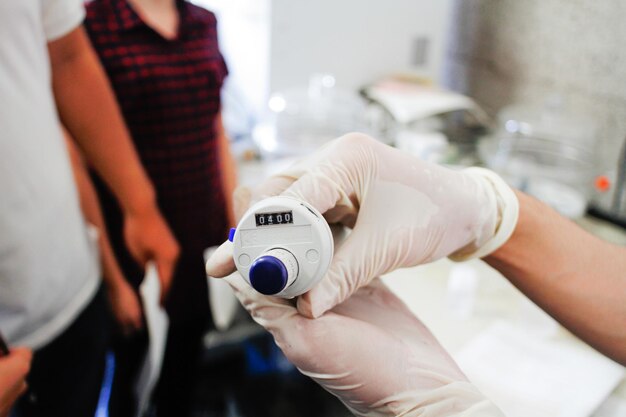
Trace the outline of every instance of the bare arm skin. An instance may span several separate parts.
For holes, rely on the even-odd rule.
[[[0,355],[0,417],[9,417],[12,407],[15,402],[27,389],[26,377],[30,369],[32,358],[32,352],[26,348],[13,348],[8,356],[4,356]]]
[[[150,260],[155,260],[161,281],[163,301],[170,284],[179,249],[177,243],[157,208],[155,192],[148,177],[140,163],[104,72],[81,26],[68,34],[48,44],[52,71],[52,84],[61,121],[78,145],[86,159],[102,177],[119,201],[125,216],[124,232],[127,245],[131,253],[142,266]]]
[[[216,118],[216,134],[218,139],[219,159],[221,167],[220,171],[222,174],[222,185],[226,201],[226,208],[229,227],[233,227],[236,225],[236,221],[233,208],[233,195],[237,182],[235,163],[232,155],[230,151],[230,144],[223,125],[221,113]]]
[[[599,351],[626,366],[626,248],[608,243],[588,233],[544,204],[525,194],[517,192],[520,203],[520,217],[515,231],[507,243],[483,260],[499,271],[532,300],[571,331]]]
[[[61,120],[80,148],[81,152],[108,184],[125,211],[139,211],[152,208],[155,203],[155,194],[151,183],[140,163],[108,81],[83,29],[80,27],[61,38],[50,43],[49,48],[52,69],[54,94]]]
[[[100,206],[98,196],[78,149],[67,133],[64,132],[74,175],[79,194],[81,209],[87,221],[98,229],[98,244],[100,252],[103,278],[106,285],[113,313],[122,331],[127,334],[142,327],[142,311],[140,302],[136,294],[126,279],[118,263],[110,243],[105,222]]]

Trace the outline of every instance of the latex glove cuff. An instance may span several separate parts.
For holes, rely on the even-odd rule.
[[[450,255],[449,258],[454,261],[463,261],[476,258],[482,258],[492,253],[502,246],[511,236],[516,227],[519,215],[519,202],[513,190],[506,183],[502,178],[492,171],[484,168],[476,167],[471,167],[462,171],[470,176],[471,175],[481,180],[494,191],[498,207],[498,220],[494,235],[477,249],[471,252],[466,252],[462,249]]]

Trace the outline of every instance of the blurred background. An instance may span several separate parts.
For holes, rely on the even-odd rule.
[[[308,2],[272,0],[252,1],[194,0],[219,14],[221,45],[231,71],[224,94],[226,126],[235,145],[246,157],[299,156],[331,138],[352,130],[364,131],[386,142],[439,162],[463,165],[483,163],[508,176],[513,184],[559,207],[560,211],[571,217],[581,217],[590,202],[591,210],[623,221],[623,208],[614,201],[622,196],[618,169],[626,130],[626,89],[622,80],[626,65],[626,55],[619,46],[626,32],[620,20],[626,11],[624,2],[496,1],[420,1],[398,0],[390,4],[379,1]],[[549,201],[553,192],[570,203]],[[512,160],[513,169],[504,173]]]

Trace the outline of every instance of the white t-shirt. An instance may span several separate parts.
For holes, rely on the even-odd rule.
[[[80,210],[68,156],[62,136],[52,92],[47,42],[63,36],[79,26],[84,18],[83,0],[0,0],[0,330],[11,345],[26,345],[36,349],[48,343],[68,327],[92,298],[99,285],[99,265],[95,243],[88,236],[86,225]]]

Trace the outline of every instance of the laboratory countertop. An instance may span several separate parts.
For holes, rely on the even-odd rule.
[[[460,264],[444,259],[431,264],[395,271],[382,278],[385,282],[431,330],[441,343],[461,365],[469,378],[495,402],[507,411],[507,417],[520,415],[573,417],[577,416],[610,417],[626,415],[626,380],[623,376],[623,368],[599,354],[570,333],[537,307],[499,273],[480,260],[474,260]],[[596,398],[587,398],[583,403],[594,411],[573,414],[567,411],[568,394],[586,389],[590,386],[601,391],[587,394]],[[523,391],[543,380],[542,389],[559,391],[563,398],[554,395],[544,398],[542,393],[530,393],[524,398],[515,398],[514,389]],[[560,348],[570,355],[560,363],[542,363],[551,358],[550,352],[558,354]],[[491,366],[466,369],[465,364],[472,365],[472,361],[481,361],[480,355],[490,355],[486,362]],[[517,329],[518,336],[502,337],[503,328]],[[567,387],[562,386],[571,378],[583,379]],[[505,345],[513,342],[521,337],[522,346],[518,347]],[[533,403],[522,411],[520,404],[527,400]],[[582,368],[572,375],[571,363]],[[505,392],[499,392],[493,385],[500,385]],[[610,384],[601,389],[597,382]],[[517,377],[525,380],[510,381]],[[518,354],[527,357],[514,358]],[[511,412],[512,407],[520,412]],[[499,403],[500,399],[508,409]],[[496,365],[499,370],[494,373]]]

